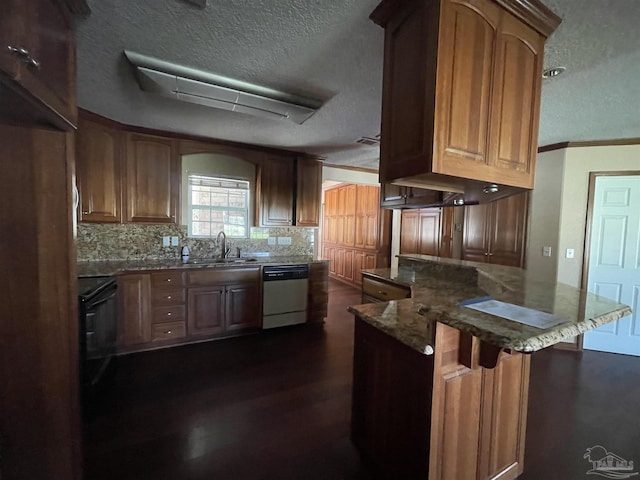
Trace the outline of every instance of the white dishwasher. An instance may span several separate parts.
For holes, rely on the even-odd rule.
[[[267,329],[296,324],[305,323],[307,318],[307,303],[309,270],[307,265],[291,265],[263,266],[263,329]]]

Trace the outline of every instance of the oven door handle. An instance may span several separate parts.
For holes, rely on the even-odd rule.
[[[117,289],[114,289],[111,294],[106,297],[100,298],[87,304],[87,305],[86,309],[89,310],[93,309],[98,306],[116,297],[117,293]]]

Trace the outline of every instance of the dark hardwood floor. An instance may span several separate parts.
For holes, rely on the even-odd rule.
[[[294,327],[270,331],[258,335],[119,357],[117,373],[104,391],[89,405],[84,430],[85,476],[87,480],[118,479],[297,480],[373,479],[349,441],[353,321],[345,306],[359,303],[360,291],[331,280],[329,316],[324,326]],[[634,413],[640,402],[640,358],[591,352],[577,353],[547,350],[533,356],[525,471],[522,480],[583,479],[591,465],[583,458],[586,448],[599,445],[640,466],[640,427]]]

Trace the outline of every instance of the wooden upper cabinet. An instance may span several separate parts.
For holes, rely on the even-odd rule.
[[[180,195],[180,168],[176,140],[147,135],[128,133],[127,137],[126,170],[126,189],[125,194],[126,222],[159,223],[176,223],[178,206]]]
[[[385,28],[380,175],[381,182],[410,181],[438,190],[468,189],[470,185],[491,183],[528,189],[533,188],[544,42],[561,20],[540,3],[532,0],[453,0],[401,2],[384,0],[370,17]]]
[[[489,204],[470,206],[465,207],[465,215],[463,237],[462,259],[468,260],[520,267],[524,266],[527,221],[528,215],[528,194],[524,192]]]
[[[400,246],[400,254],[413,254],[418,253],[419,247],[419,210],[405,210],[402,212],[401,223]]]
[[[474,178],[478,176],[478,169],[489,164],[488,153],[490,100],[496,37],[501,9],[491,0],[470,1],[447,0],[442,3],[440,41],[441,45],[438,52],[437,90],[435,104],[435,130],[433,152],[433,171],[459,177],[467,169],[471,169],[467,174]]]
[[[521,194],[512,196],[492,203],[492,212],[493,216],[490,233],[490,262],[497,264],[524,267],[524,262],[528,213],[528,195],[526,192]]]
[[[293,225],[294,167],[294,159],[290,157],[274,155],[266,155],[260,165],[257,186],[257,202],[256,223],[260,226],[289,226]]]
[[[444,234],[442,226],[443,209],[435,208],[427,208],[429,209],[404,210],[402,213],[401,223],[400,254],[419,254],[437,256],[441,256],[441,248],[442,238]]]
[[[79,194],[78,219],[82,222],[121,223],[121,157],[122,149],[121,134],[119,130],[101,125],[81,118],[76,136],[76,161],[77,185]]]
[[[0,77],[0,94],[4,100],[0,103],[0,117],[24,123],[54,126],[62,130],[71,130],[76,124],[77,116],[75,94],[75,50],[71,15],[65,3],[52,0],[36,0],[27,2],[16,0],[3,1],[3,12],[0,18],[0,69],[4,73]]]
[[[494,76],[491,120],[492,124],[489,157],[492,162],[491,166],[505,175],[513,176],[515,179],[532,177],[537,153],[541,83],[542,58],[544,49],[544,38],[532,29],[520,22],[510,14],[505,12],[500,27],[497,44],[495,72]]]
[[[296,184],[296,205],[295,209],[296,213],[295,220],[296,226],[305,227],[319,227],[321,194],[322,174],[322,163],[315,160],[298,158],[296,163],[297,169],[296,175],[297,179]]]

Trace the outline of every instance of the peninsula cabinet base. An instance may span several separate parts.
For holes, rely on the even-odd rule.
[[[530,356],[517,353],[500,352],[496,367],[491,369],[480,366],[481,346],[477,338],[461,335],[459,330],[437,323],[433,355],[422,354],[356,317],[355,328],[352,421],[352,440],[364,459],[373,465],[383,477],[427,480],[508,480],[517,478],[523,471],[524,445],[528,395]]]

